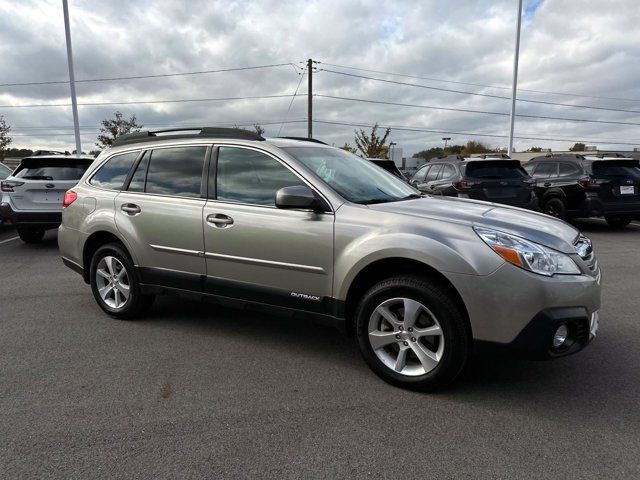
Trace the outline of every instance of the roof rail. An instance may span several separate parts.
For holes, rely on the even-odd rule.
[[[465,157],[464,157],[461,155],[447,155],[445,156],[441,156],[437,157],[437,160],[456,161],[465,161]]]
[[[204,127],[199,128],[185,128],[158,130],[150,131],[148,130],[138,131],[122,135],[114,140],[113,146],[119,146],[128,144],[154,141],[166,139],[179,139],[220,138],[226,138],[248,140],[265,141],[262,136],[254,132],[248,130],[236,128]],[[190,134],[179,132],[199,132]],[[175,136],[170,134],[176,132]]]
[[[618,152],[601,152],[603,153],[599,153],[592,155],[587,154],[589,155],[587,156],[594,156],[600,158],[610,157],[621,158],[630,158]]]
[[[486,154],[482,154],[470,158],[476,158],[485,159],[489,158],[489,159],[493,158],[502,159],[510,159],[512,158],[508,155],[504,153],[490,153]]]
[[[276,137],[278,138],[294,140],[311,142],[325,145],[329,145],[328,144],[324,142],[317,139],[305,137],[304,137],[282,136],[284,137]]]

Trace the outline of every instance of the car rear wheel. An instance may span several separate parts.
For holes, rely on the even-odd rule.
[[[90,270],[90,281],[93,294],[98,304],[106,313],[115,318],[122,319],[133,319],[143,314],[151,305],[154,299],[154,295],[142,295],[140,287],[140,283],[138,279],[132,262],[127,252],[118,244],[113,243],[102,246],[95,253],[92,258]]]
[[[567,218],[567,207],[565,203],[562,199],[558,198],[553,198],[545,201],[543,208],[543,212],[551,216],[564,220]]]
[[[449,291],[438,284],[423,277],[412,275],[404,275],[387,279],[373,286],[363,297],[356,311],[356,325],[359,347],[364,360],[379,377],[394,385],[414,390],[431,391],[445,386],[455,379],[466,363],[469,353],[471,342],[464,313]]]
[[[22,241],[29,244],[41,242],[45,234],[45,229],[36,227],[18,227],[17,231],[19,236]]]
[[[619,229],[623,228],[627,226],[631,223],[633,219],[629,217],[623,216],[608,216],[604,218],[610,227]]]

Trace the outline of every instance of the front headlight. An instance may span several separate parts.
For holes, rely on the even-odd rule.
[[[483,227],[474,227],[475,231],[486,244],[505,260],[512,264],[535,273],[551,277],[555,274],[563,274],[576,275],[582,273],[575,262],[567,255],[562,253],[513,235]]]

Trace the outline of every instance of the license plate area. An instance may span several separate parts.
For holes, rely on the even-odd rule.
[[[623,195],[635,195],[635,186],[620,186],[619,188],[620,190],[620,194]]]

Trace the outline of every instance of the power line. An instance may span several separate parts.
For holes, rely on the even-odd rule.
[[[95,106],[118,105],[148,104],[171,103],[205,102],[222,101],[248,100],[263,99],[286,98],[293,96],[289,94],[283,94],[281,95],[247,96],[243,97],[229,97],[213,98],[191,99],[158,100],[134,101],[104,102],[92,102],[78,103],[79,106]],[[36,104],[14,105],[0,105],[0,108],[30,108],[53,107],[67,107],[72,105],[69,103],[62,104]]]
[[[492,85],[477,83],[440,79],[415,75],[404,74],[384,71],[359,68],[323,62],[317,62],[325,65],[352,70],[396,76],[408,78],[420,79],[430,81],[480,87],[505,90],[511,90],[511,87]],[[573,93],[548,91],[528,89],[518,88],[519,91],[533,93],[575,97],[579,97],[608,100],[621,101],[640,102],[640,99],[601,96]]]
[[[290,102],[284,118],[286,119],[287,118],[289,114],[296,96],[301,85],[302,81],[304,77],[305,70],[303,68],[303,70],[300,74],[299,72],[300,78],[293,95]],[[278,131],[278,136],[280,136],[283,127],[285,122],[283,121]]]
[[[284,66],[288,66],[292,65],[296,67],[292,62],[274,64],[243,67],[227,68],[212,70],[195,71],[163,74],[146,75],[111,77],[87,79],[75,80],[76,83],[115,81],[140,79],[157,78],[197,75],[226,72],[262,69]],[[70,82],[67,80],[61,80],[59,81],[46,81],[34,82],[8,83],[0,84],[0,87],[26,86],[43,85],[51,85],[62,84],[66,85]]]
[[[481,93],[429,86],[419,84],[390,80],[338,71],[326,69],[322,69],[321,71],[347,76],[393,84],[408,86],[432,90],[461,94],[501,99],[511,100],[511,97],[498,95]],[[605,111],[610,111],[630,113],[635,113],[639,115],[640,111],[593,106],[588,105],[568,104],[528,99],[517,98],[517,101],[538,104],[568,107],[589,109]]]
[[[441,107],[426,105],[399,103],[366,99],[318,94],[314,95],[321,98],[337,99],[351,101],[378,104],[410,107],[428,109],[449,111],[481,114],[503,116],[509,116],[509,113],[468,109],[464,109],[449,107]],[[568,121],[592,123],[628,125],[640,126],[640,123],[632,122],[611,121],[583,119],[563,117],[544,116],[523,114],[516,114],[517,117],[540,119]]]
[[[399,126],[379,125],[382,128],[388,128],[392,130],[431,133],[459,135],[498,138],[508,138],[508,135],[489,134],[476,132],[467,132],[424,128],[420,127]],[[588,142],[592,142],[592,139],[584,138],[578,140],[572,139],[563,139],[548,137],[520,136],[514,136],[514,138],[528,140],[551,141]],[[371,127],[370,123],[341,122],[321,120],[314,120],[315,123],[323,124],[336,125],[359,127]],[[628,145],[637,146],[640,142],[633,143],[625,142],[611,142],[611,144],[620,145]],[[593,142],[596,143],[605,143],[603,142]]]

